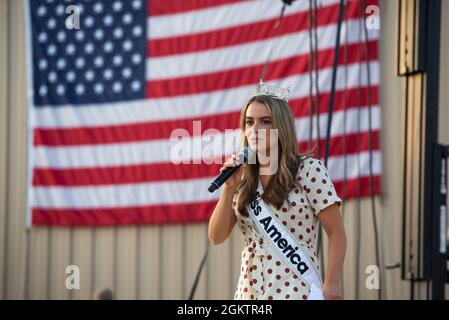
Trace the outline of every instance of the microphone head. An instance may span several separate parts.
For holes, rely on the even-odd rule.
[[[254,153],[252,149],[249,147],[245,147],[241,149],[237,156],[237,163],[242,164],[243,164],[253,157]]]
[[[213,183],[209,186],[208,191],[211,193],[218,189],[216,184]]]

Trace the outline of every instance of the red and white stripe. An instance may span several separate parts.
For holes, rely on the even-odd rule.
[[[236,148],[239,112],[257,80],[267,57],[269,48],[273,47],[265,81],[292,88],[290,104],[294,113],[300,152],[306,150],[309,136],[308,13],[308,1],[297,1],[287,8],[280,29],[274,34],[273,27],[281,8],[281,1],[235,1],[231,0],[163,1],[149,1],[146,100],[115,103],[104,106],[88,105],[81,107],[62,106],[57,108],[46,107],[34,109],[33,185],[30,196],[34,224],[93,225],[202,221],[209,217],[219,194],[208,194],[207,186],[220,167],[220,161]],[[358,1],[348,1],[347,22],[341,30],[342,47],[347,46],[346,64],[341,50],[337,78],[330,153],[328,168],[337,190],[348,198],[370,195],[369,147],[373,149],[374,194],[380,191],[381,160],[380,145],[379,68],[377,48],[378,33],[369,31],[369,52],[366,58],[361,14]],[[324,146],[339,0],[319,1],[318,18],[318,55],[320,98],[320,144]],[[175,154],[172,147],[181,145],[170,137],[175,129],[183,129],[188,137],[181,142],[192,151],[188,154]],[[369,136],[368,81],[365,61],[368,57],[371,79],[371,127],[373,131]],[[201,131],[194,130],[194,121],[201,121]],[[312,138],[317,139],[315,127]]]

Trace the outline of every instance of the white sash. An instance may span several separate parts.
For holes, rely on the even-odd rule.
[[[296,240],[274,216],[268,206],[261,198],[263,191],[261,183],[259,182],[256,198],[249,203],[247,209],[259,231],[268,240],[272,247],[284,260],[300,278],[304,279],[310,286],[311,290],[308,300],[323,300],[322,285],[321,278],[313,263],[309,259],[308,255],[303,252],[301,246],[297,244]]]

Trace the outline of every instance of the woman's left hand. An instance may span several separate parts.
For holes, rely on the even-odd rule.
[[[340,300],[342,299],[342,295],[340,285],[338,282],[333,282],[335,283],[324,283],[323,290],[324,299],[327,300]]]

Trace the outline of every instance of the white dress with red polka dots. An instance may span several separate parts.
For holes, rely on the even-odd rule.
[[[261,300],[280,299],[307,299],[310,292],[310,286],[297,276],[272,247],[259,233],[251,217],[242,216],[234,206],[238,224],[244,238],[244,246],[242,251],[241,270],[237,288],[234,299],[257,299]],[[341,205],[342,201],[338,196],[328,174],[326,167],[320,160],[313,158],[307,158],[301,163],[297,177],[301,187],[292,190],[280,210],[268,204],[272,212],[291,233],[306,252],[319,271],[319,265],[316,253],[316,244],[318,225],[317,215],[323,209],[336,202]],[[238,197],[237,194],[234,198],[234,205]],[[288,202],[291,204],[289,209]]]

